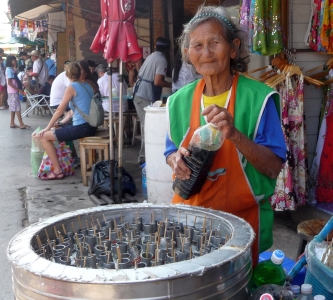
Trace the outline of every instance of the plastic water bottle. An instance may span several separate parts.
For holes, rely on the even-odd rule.
[[[223,134],[216,125],[212,123],[209,123],[198,128],[194,133],[189,144],[188,149],[192,155],[183,157],[184,162],[191,171],[190,179],[182,180],[176,178],[173,184],[173,188],[176,194],[177,194],[184,199],[188,199],[190,196],[199,192],[205,182],[210,169],[213,164],[215,155],[222,145],[224,140]]]
[[[299,300],[313,300],[314,298],[312,294],[312,285],[310,284],[302,284],[301,287],[301,295],[296,299]]]
[[[146,168],[146,164],[145,162],[142,166],[142,193],[145,200],[149,199],[148,198],[147,189],[147,185]]]
[[[283,251],[279,250],[275,250],[272,254],[271,259],[260,262],[253,270],[253,282],[256,288],[257,287],[267,284],[275,284],[281,286],[283,286],[285,282],[286,276],[285,272],[282,266],[282,263],[284,259],[284,255]]]

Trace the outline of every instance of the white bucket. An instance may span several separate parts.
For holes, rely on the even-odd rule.
[[[147,183],[148,201],[155,204],[168,204],[171,202],[174,193],[172,187],[172,171],[170,167],[166,162],[164,154],[167,129],[166,118],[166,107],[151,107],[149,106],[145,108],[146,113],[145,118],[145,151],[146,169]]]

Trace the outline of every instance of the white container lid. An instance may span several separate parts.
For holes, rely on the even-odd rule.
[[[312,285],[310,284],[302,284],[301,287],[301,293],[308,294],[312,294]]]
[[[278,265],[282,264],[283,261],[285,256],[284,257],[284,252],[280,250],[275,250],[272,254],[271,259],[273,263]]]
[[[325,296],[321,295],[316,295],[315,297],[314,295],[314,300],[324,300],[327,298]]]
[[[300,293],[301,287],[298,285],[291,285],[290,288],[293,293],[298,294]]]

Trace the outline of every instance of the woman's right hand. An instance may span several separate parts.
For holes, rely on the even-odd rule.
[[[191,172],[191,170],[186,166],[184,161],[183,158],[185,156],[190,156],[190,151],[183,147],[180,147],[177,152],[175,152],[168,156],[168,157],[167,161],[170,166],[172,169],[175,176],[181,180],[185,180],[190,178]]]
[[[38,138],[39,136],[40,140],[43,136],[45,132],[49,131],[49,129],[45,128],[41,130],[37,135]]]

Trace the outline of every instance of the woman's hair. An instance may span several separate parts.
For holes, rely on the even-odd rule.
[[[85,60],[81,60],[77,62],[85,72],[86,74],[86,78],[84,79],[88,79],[90,80],[96,84],[97,84],[97,81],[92,74],[87,63],[87,62],[83,61]]]
[[[70,79],[79,80],[81,75],[81,70],[80,66],[76,63],[75,62],[71,62],[65,65],[65,72],[66,76]]]
[[[12,55],[8,55],[10,56],[7,56],[6,61],[6,66],[9,67],[13,67],[14,65],[13,66],[13,61],[16,60],[16,57]]]
[[[205,22],[213,20],[219,23],[222,28],[226,42],[234,49],[238,52],[234,59],[230,59],[230,71],[232,74],[238,71],[241,72],[246,72],[249,61],[248,49],[246,43],[247,39],[246,34],[242,29],[234,24],[229,15],[226,9],[220,6],[207,6],[201,5],[196,14],[189,23],[185,25],[182,33],[178,40],[181,49],[183,61],[190,63],[187,52],[186,54],[184,50],[189,48],[190,40],[190,34],[201,24]],[[240,40],[240,44],[239,48],[232,42],[237,38]]]
[[[177,82],[179,78],[179,74],[182,64],[182,55],[180,51],[179,50],[175,56],[174,63],[174,68],[172,76],[172,80],[175,84]]]

